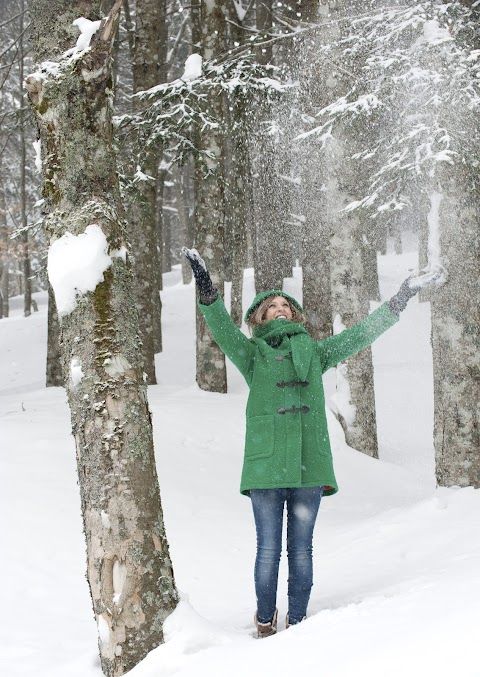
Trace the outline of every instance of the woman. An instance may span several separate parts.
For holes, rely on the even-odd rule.
[[[286,628],[305,620],[312,584],[312,547],[313,531],[321,498],[337,492],[327,425],[322,377],[325,371],[368,346],[397,321],[400,312],[421,287],[418,277],[414,288],[405,280],[397,294],[357,325],[325,340],[316,342],[306,333],[302,308],[296,300],[282,291],[272,290],[257,294],[245,317],[253,337],[248,339],[232,321],[197,250],[182,248],[183,252],[190,262],[199,292],[198,304],[217,344],[242,373],[250,389],[246,412],[245,452],[240,491],[251,498],[257,534],[257,553],[254,573],[257,603],[255,622],[259,639],[276,633],[277,625],[276,595],[281,547],[284,504],[287,506],[288,604]]]

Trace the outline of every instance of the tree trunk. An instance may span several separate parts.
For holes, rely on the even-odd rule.
[[[183,167],[176,166],[174,171],[175,181],[175,196],[178,212],[180,246],[186,246],[190,249],[193,245],[193,229],[189,212],[188,187],[188,182],[190,170],[190,165],[188,164]],[[192,279],[192,270],[185,256],[181,256],[182,278],[183,284],[189,284]]]
[[[222,170],[222,157],[223,135],[220,124],[217,128],[209,130],[200,129],[198,133],[199,152],[196,162],[195,172],[196,194],[195,221],[195,246],[202,255],[208,267],[215,287],[223,296],[224,278],[224,193]],[[216,392],[227,392],[225,359],[224,355],[213,339],[203,317],[197,307],[196,319],[197,325],[196,359],[196,379],[200,389]],[[205,61],[214,59],[216,55],[222,53],[225,45],[225,18],[221,7],[215,0],[202,2],[202,55]],[[207,104],[210,116],[219,121],[224,119],[223,98],[210,88]]]
[[[2,181],[0,184],[0,302],[1,306],[0,313],[0,318],[8,317],[9,313],[9,289],[10,243],[8,235],[7,220],[7,208],[5,196],[5,189]],[[0,174],[2,170],[2,159],[0,155]]]
[[[0,283],[0,287],[2,299],[2,316],[5,318],[9,316],[9,266],[8,261],[3,268]]]
[[[303,219],[301,258],[303,277],[303,304],[306,315],[306,327],[310,335],[317,341],[331,336],[333,331],[332,316],[330,263],[331,258],[330,243],[332,236],[332,221],[327,212],[329,205],[327,200],[328,166],[325,160],[321,142],[314,137],[308,140],[308,150],[303,143],[293,146],[293,155],[296,159],[295,173],[300,180],[299,195],[300,215]],[[295,65],[296,77],[299,83],[295,105],[303,112],[312,117],[327,103],[326,98],[325,76],[316,63],[315,54],[318,43],[325,40],[325,30],[319,30],[315,37],[308,36],[297,41],[297,55],[292,54],[292,59],[298,60]],[[312,21],[318,8],[318,2],[309,2],[301,9]]]
[[[357,135],[369,134],[370,130],[340,123],[333,130],[333,138],[328,140],[324,153],[326,216],[331,236],[329,247],[331,287],[331,307],[335,325],[352,326],[365,318],[369,310],[369,297],[373,286],[371,278],[376,274],[376,256],[374,270],[367,270],[364,265],[368,258],[364,251],[366,233],[369,227],[365,213],[356,210],[352,212],[341,212],[348,204],[362,195],[361,165],[352,159],[357,149]],[[339,411],[347,442],[351,446],[373,457],[378,457],[373,371],[371,349],[367,348],[337,368],[337,388],[344,390],[337,403],[349,398],[350,404],[345,411]],[[321,98],[327,96],[331,101],[345,94],[351,86],[355,75],[356,64],[348,63],[339,68],[325,64],[318,74],[320,78]],[[323,2],[319,9],[320,16],[331,17],[332,23],[319,31],[319,39],[333,42],[341,33],[344,24],[335,20],[346,16],[342,5],[334,12]],[[335,64],[335,54],[331,59]]]
[[[348,327],[360,322],[368,314],[369,308],[368,298],[363,281],[365,276],[364,261],[362,254],[362,224],[357,212],[338,213],[353,199],[353,195],[344,189],[355,184],[356,168],[346,161],[344,149],[349,147],[348,131],[340,129],[336,140],[331,142],[329,148],[330,178],[327,186],[329,206],[326,211],[331,214],[333,220],[332,237],[330,243],[332,304],[333,317]],[[349,386],[351,407],[347,416],[342,416],[347,444],[373,457],[378,457],[372,354],[371,349],[367,348],[347,361],[346,370],[340,368],[338,374],[342,381],[347,377]]]
[[[322,204],[322,197],[315,194],[315,186],[311,186],[305,177],[303,185],[304,192],[308,193],[303,204],[304,216],[302,269],[303,273],[303,303],[306,313],[306,327],[310,335],[316,340],[322,340],[332,335],[331,279],[330,270],[330,261],[331,257],[330,246],[330,225],[321,208]]]
[[[59,387],[64,386],[64,382],[61,359],[61,353],[59,344],[60,334],[59,320],[55,302],[55,297],[51,285],[48,283],[48,322],[47,345],[46,382],[46,387]]]
[[[234,322],[240,327],[242,323],[243,274],[247,264],[248,199],[251,193],[251,166],[247,140],[245,114],[245,102],[240,95],[235,96],[231,104],[230,129],[230,137],[231,159],[228,175],[230,179],[226,185],[226,211],[229,217],[228,239],[230,243],[231,271],[231,315]]]
[[[378,237],[378,231],[375,223],[369,223],[366,218],[362,219],[361,247],[362,263],[364,274],[363,280],[365,297],[372,301],[380,301],[380,296],[378,272],[378,261],[377,257]]]
[[[315,148],[315,139],[310,145],[306,169],[303,173],[301,187],[301,203],[303,219],[302,242],[303,303],[306,313],[306,327],[310,335],[316,340],[324,339],[332,335],[333,328],[332,322],[331,284],[330,265],[332,254],[330,250],[331,232],[332,224],[326,213],[326,202],[325,187],[322,181],[324,163],[320,161],[320,153]]]
[[[252,102],[239,91],[234,91],[227,96],[226,107],[228,133],[225,140],[225,151],[226,155],[225,170],[226,181],[225,188],[226,237],[229,243],[228,252],[228,278],[231,282],[231,316],[236,325],[240,327],[243,319],[242,304],[244,270],[247,266],[248,233],[250,225],[252,194],[252,165],[250,156],[248,115]],[[227,5],[229,19],[229,46],[233,48],[246,42],[247,35],[233,2]]]
[[[159,224],[158,231],[162,236],[162,270],[165,272],[170,272],[172,268],[172,218],[165,218],[163,211],[163,204],[164,204],[166,188],[164,184],[168,173],[165,171],[161,171],[158,180],[158,189],[159,203],[158,218]],[[168,191],[167,195],[172,192]]]
[[[291,261],[287,222],[288,205],[286,203],[284,182],[281,178],[280,159],[283,147],[271,132],[271,126],[274,116],[274,110],[266,95],[259,91],[256,104],[255,129],[254,141],[255,145],[253,190],[254,214],[254,253],[255,285],[257,293],[270,289],[283,289],[283,277],[291,275]],[[272,28],[272,1],[256,3],[256,29],[267,37]],[[259,64],[271,64],[273,57],[271,43],[256,48],[256,59]]]
[[[480,487],[480,323],[479,300],[480,237],[478,226],[478,216],[480,201],[480,184],[477,167],[468,169],[460,162],[452,168],[442,170],[437,194],[442,196],[436,217],[434,202],[429,216],[432,220],[429,247],[435,248],[430,239],[438,237],[442,259],[448,264],[448,282],[430,294],[432,303],[432,337],[434,384],[434,437],[437,480],[440,486],[469,486]],[[439,232],[435,234],[435,220],[439,218]]]
[[[22,233],[21,237],[22,247],[22,261],[24,281],[24,316],[27,317],[31,315],[32,299],[31,272],[31,267],[29,249],[29,240],[27,226],[26,166],[25,112],[24,79],[24,47],[23,42],[25,2],[22,0],[20,7],[21,14],[20,21],[19,62],[19,96],[20,120],[20,151],[19,155],[20,171],[20,209]]]
[[[261,0],[255,3],[256,13],[256,29],[267,38],[272,28],[272,0]],[[273,52],[272,49],[272,43],[261,46],[258,46],[256,50],[256,61],[260,64],[268,64],[272,63]]]
[[[191,31],[192,53],[201,53],[202,49],[202,0],[192,0],[191,5]]]
[[[130,234],[134,259],[135,297],[141,324],[140,328],[144,354],[145,370],[150,385],[156,383],[154,356],[161,348],[160,272],[161,268],[161,258],[158,253],[159,247],[159,239],[157,235],[158,219],[158,197],[159,163],[162,156],[162,148],[159,144],[146,149],[142,155],[142,163],[140,168],[146,178],[136,183],[136,193],[130,206]],[[166,80],[165,64],[166,60],[164,38],[166,9],[165,0],[137,0],[134,47],[133,76],[133,88],[135,93],[147,89]],[[144,104],[138,99],[134,99],[134,107],[137,112],[141,110]],[[132,167],[134,173],[138,168]]]
[[[249,212],[248,203],[251,196],[252,185],[251,180],[251,165],[247,139],[248,138],[245,106],[246,102],[240,93],[233,92],[232,100],[227,102],[227,106],[230,110],[228,116],[228,140],[226,144],[229,162],[225,174],[228,178],[225,183],[225,201],[226,231],[229,244],[229,278],[232,282],[231,293],[231,316],[236,325],[240,327],[242,323],[243,274],[247,264],[247,239]]]
[[[8,300],[8,263],[4,257],[1,257],[0,264],[0,319],[7,318],[9,313]]]
[[[158,45],[158,53],[159,73],[158,82],[154,84],[167,82],[168,76],[168,35],[167,12],[167,0],[162,0],[158,3],[159,17],[158,27],[153,32],[156,37]],[[163,227],[163,202],[164,184],[167,174],[165,171],[159,171],[159,166],[163,157],[163,146],[159,143],[157,149],[157,211],[156,215],[157,237],[157,256],[159,261],[163,262],[163,250],[164,244]],[[156,290],[154,294],[155,331],[154,336],[154,349],[156,353],[161,352],[163,348],[161,325],[161,313],[162,309],[160,292],[163,288],[162,265],[156,267]],[[150,13],[148,13],[147,20],[152,20]]]
[[[255,142],[256,153],[254,160],[253,198],[254,204],[254,252],[255,286],[257,293],[272,289],[283,289],[283,278],[288,275],[288,269],[284,263],[290,243],[285,238],[284,218],[285,214],[282,208],[282,193],[283,183],[279,176],[277,168],[277,150],[275,141],[269,132],[268,127],[273,118],[273,111],[266,101],[262,101],[259,94],[256,111],[261,111],[256,125]]]
[[[49,211],[47,226],[50,242],[48,268],[60,319],[60,349],[75,441],[84,528],[87,545],[87,573],[98,630],[102,670],[110,677],[125,674],[163,641],[163,622],[178,602],[166,538],[154,457],[151,421],[138,342],[138,320],[132,293],[132,278],[112,140],[111,75],[111,52],[121,0],[117,0],[107,20],[103,21],[88,50],[69,63],[61,54],[74,43],[72,23],[76,12],[69,1],[31,0],[32,40],[36,55],[50,63],[25,79],[40,130],[44,173],[44,193]],[[68,252],[75,252],[80,241],[102,260],[101,269],[85,260],[76,283],[62,279],[63,261]],[[83,14],[93,20],[98,18],[99,2],[83,2]],[[75,291],[83,281],[82,297],[75,299]],[[58,71],[51,66],[60,59]]]

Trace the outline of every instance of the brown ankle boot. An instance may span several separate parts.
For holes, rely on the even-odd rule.
[[[265,638],[276,634],[277,630],[277,619],[278,611],[276,608],[273,618],[271,622],[263,623],[259,622],[258,619],[257,613],[255,613],[254,620],[256,626],[257,632],[257,638]]]

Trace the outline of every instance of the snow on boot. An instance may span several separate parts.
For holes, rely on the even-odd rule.
[[[278,611],[276,608],[272,621],[266,623],[262,623],[258,621],[257,613],[255,613],[254,620],[256,626],[257,632],[257,638],[265,638],[276,634],[277,630],[277,621]]]

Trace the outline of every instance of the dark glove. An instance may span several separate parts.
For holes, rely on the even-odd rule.
[[[204,305],[210,305],[215,301],[218,295],[217,289],[213,287],[213,284],[209,273],[203,260],[200,256],[196,249],[189,249],[182,246],[181,251],[187,258],[191,266],[193,275],[195,279],[199,292],[200,302]]]
[[[447,276],[446,270],[438,266],[432,270],[423,270],[417,275],[410,276],[402,284],[398,292],[389,301],[390,310],[398,316],[400,312],[404,310],[410,298],[414,296],[422,289],[432,286],[439,286],[445,283]]]
[[[406,307],[409,299],[416,295],[422,286],[412,283],[412,278],[407,278],[402,284],[398,292],[388,301],[391,311],[398,316]]]

